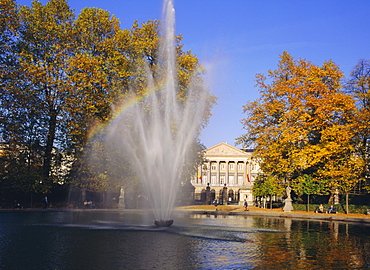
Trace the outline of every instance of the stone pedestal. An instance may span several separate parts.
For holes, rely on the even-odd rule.
[[[292,205],[291,192],[291,188],[288,186],[287,185],[286,192],[287,198],[285,200],[285,204],[283,208],[283,211],[286,212],[290,212],[294,210]]]
[[[228,196],[226,184],[224,184],[224,186],[222,190],[222,203],[225,205],[227,205],[228,200]]]
[[[124,190],[123,186],[122,188],[121,186],[120,192],[118,204],[118,208],[120,209],[124,209],[126,208],[125,205]]]
[[[239,199],[239,205],[242,206],[245,200],[247,201],[249,205],[253,205],[254,203],[253,195],[252,191],[252,187],[244,187],[240,189],[239,194],[240,194]]]
[[[206,192],[205,204],[208,205],[212,204],[211,203],[211,196],[209,183],[207,183]]]
[[[283,211],[286,212],[290,212],[294,210],[292,204],[292,199],[290,198],[286,198],[285,200],[285,204],[283,208]]]

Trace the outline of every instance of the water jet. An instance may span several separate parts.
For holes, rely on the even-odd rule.
[[[145,96],[138,96],[134,90],[124,101],[131,103],[130,108],[119,113],[107,128],[106,144],[112,148],[111,152],[122,151],[122,156],[126,156],[132,167],[141,180],[149,205],[153,210],[156,226],[171,226],[173,222],[171,216],[181,182],[181,175],[186,159],[190,157],[192,147],[196,144],[196,140],[204,114],[208,90],[196,84],[189,83],[189,87],[184,91],[183,88],[181,103],[179,97],[180,89],[177,79],[178,68],[176,64],[176,40],[174,27],[175,23],[175,11],[171,0],[165,0],[163,10],[164,16],[158,60],[157,66],[160,70],[155,72],[155,77],[147,66],[147,84]]]

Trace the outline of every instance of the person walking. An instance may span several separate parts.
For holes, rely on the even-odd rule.
[[[248,211],[248,204],[245,198],[244,202],[244,206],[245,210],[243,211]]]
[[[44,209],[47,209],[48,205],[48,198],[46,195],[44,198]]]

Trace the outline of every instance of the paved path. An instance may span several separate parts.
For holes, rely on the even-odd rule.
[[[358,223],[366,223],[370,224],[370,215],[360,214],[345,214],[341,213],[335,214],[318,213],[301,211],[283,212],[282,209],[263,209],[255,207],[249,207],[249,211],[245,211],[243,207],[239,206],[218,206],[216,211],[215,206],[206,205],[202,206],[189,206],[176,208],[177,211],[189,211],[200,214],[214,214],[237,215],[264,216],[283,218],[305,219],[309,219],[329,221],[353,222]]]

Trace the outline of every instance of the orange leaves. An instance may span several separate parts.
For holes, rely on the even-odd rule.
[[[19,140],[37,139],[47,146],[51,158],[51,150],[75,153],[86,145],[89,126],[95,122],[103,123],[112,117],[112,103],[118,102],[121,97],[130,90],[143,96],[147,90],[147,70],[152,71],[155,86],[161,85],[160,77],[164,69],[163,63],[158,63],[157,58],[161,30],[159,21],[150,21],[140,24],[135,22],[131,29],[122,30],[118,19],[107,11],[96,8],[84,8],[76,19],[74,11],[70,9],[66,0],[49,0],[45,5],[36,0],[32,2],[32,7],[20,6],[17,11],[16,1],[2,0],[0,7],[0,27],[6,26],[0,36],[4,42],[0,49],[6,46],[7,51],[1,50],[0,54],[9,56],[14,63],[12,67],[1,64],[0,77],[10,78],[7,87],[7,97],[6,107],[3,111],[8,113],[10,117],[5,117],[9,123],[7,133],[8,137],[17,136]],[[182,36],[176,36],[178,87],[178,101],[183,102],[189,99],[188,86],[192,84],[195,90],[202,86],[204,71],[200,65],[197,57],[189,51],[183,51]],[[216,99],[210,94],[204,121],[206,123]],[[197,92],[189,98],[195,102]],[[30,130],[20,129],[23,125]],[[0,62],[5,61],[5,56]]]
[[[18,17],[16,13],[16,1],[14,0],[1,0],[0,5],[0,31],[2,38],[5,37],[8,39],[10,38],[10,35],[15,35],[17,30],[18,24]]]
[[[328,169],[339,165],[337,157],[342,156],[347,158],[354,153],[353,139],[354,135],[353,115],[356,109],[353,99],[341,91],[341,79],[343,75],[338,66],[331,61],[325,62],[322,67],[315,66],[304,59],[295,60],[288,53],[284,52],[276,70],[268,71],[268,78],[260,74],[256,75],[257,85],[260,90],[261,96],[257,101],[251,102],[244,106],[244,111],[249,116],[241,121],[247,133],[239,140],[247,144],[256,144],[256,154],[262,161],[262,167],[266,173],[287,177],[307,172],[314,174],[327,163]],[[332,177],[338,177],[333,171]]]

